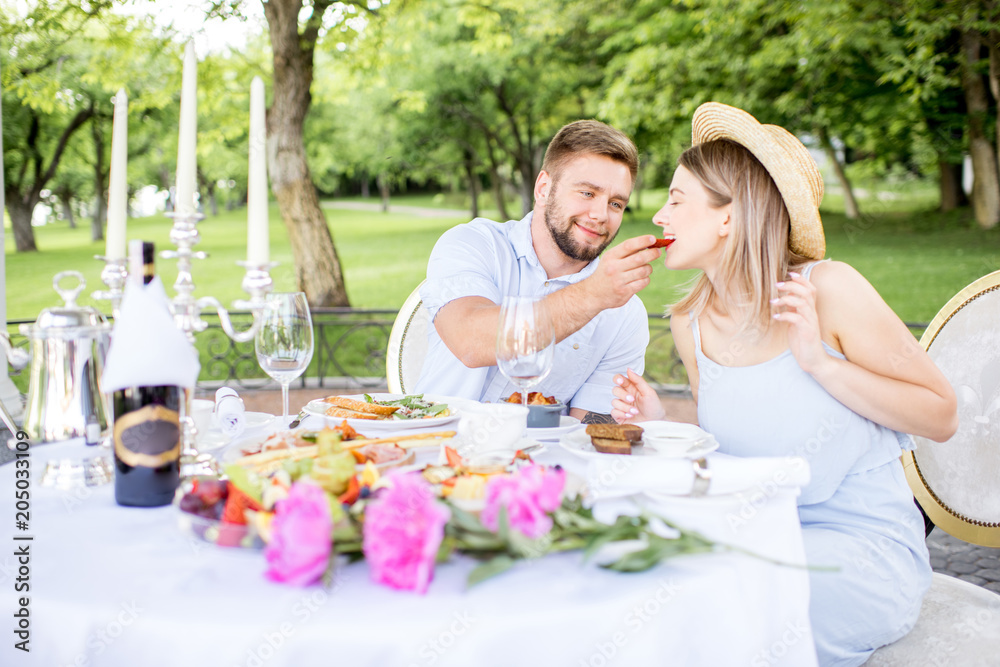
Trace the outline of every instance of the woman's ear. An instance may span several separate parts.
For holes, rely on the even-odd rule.
[[[732,228],[731,218],[732,202],[715,210],[718,216],[718,235],[721,237],[726,237],[729,235]]]

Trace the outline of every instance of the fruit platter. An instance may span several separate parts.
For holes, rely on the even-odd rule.
[[[223,475],[219,477],[201,476],[185,480],[176,499],[182,529],[197,538],[223,547],[262,548],[271,540],[271,525],[276,505],[287,498],[292,485],[301,479],[316,484],[328,494],[337,514],[384,486],[383,476],[395,470],[406,472],[418,471],[439,498],[449,498],[471,511],[481,508],[487,480],[494,475],[503,474],[532,459],[521,451],[501,458],[495,455],[466,460],[447,444],[455,433],[451,431],[403,435],[392,438],[366,439],[344,420],[339,426],[314,430],[300,429],[280,432],[232,447],[224,458]],[[437,461],[414,466],[415,450],[420,447],[437,447],[440,451]]]

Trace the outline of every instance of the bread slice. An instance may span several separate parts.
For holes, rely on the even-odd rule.
[[[632,442],[625,440],[612,439],[592,437],[591,441],[594,447],[598,452],[612,454],[631,455]]]
[[[643,433],[642,427],[632,424],[605,424],[589,424],[586,428],[586,433],[593,438],[628,441],[640,441]]]
[[[381,415],[372,413],[360,412],[335,406],[331,406],[325,410],[327,416],[345,419],[360,419],[371,420],[388,419],[388,415]]]
[[[386,406],[348,398],[340,396],[329,396],[323,400],[338,408],[342,408],[356,412],[387,416],[399,410],[399,406]]]

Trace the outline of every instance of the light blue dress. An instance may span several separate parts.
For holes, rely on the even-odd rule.
[[[715,435],[723,452],[739,456],[803,456],[809,461],[812,478],[799,497],[799,512],[808,561],[811,565],[839,567],[836,572],[810,572],[810,614],[819,662],[822,667],[863,665],[874,649],[906,635],[916,621],[932,576],[922,520],[906,481],[900,460],[901,448],[913,449],[912,437],[893,431],[858,415],[835,399],[799,366],[790,349],[763,363],[745,367],[723,366],[703,354],[697,318],[691,318],[699,376],[698,416],[701,427]],[[823,344],[828,353],[844,359],[843,355]]]

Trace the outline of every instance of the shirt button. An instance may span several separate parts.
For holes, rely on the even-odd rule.
[[[579,349],[579,345],[578,343],[574,343],[573,348],[574,350],[578,350]]]
[[[544,284],[545,287],[548,287],[549,286],[549,282],[547,280]]]

